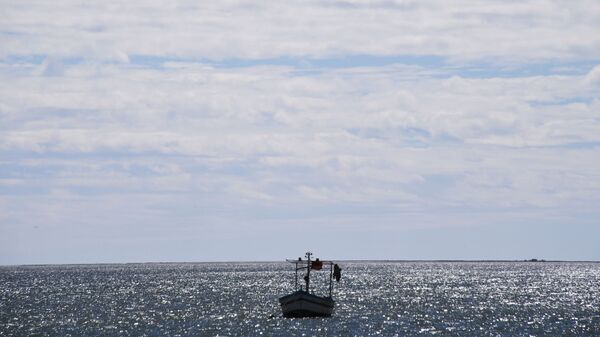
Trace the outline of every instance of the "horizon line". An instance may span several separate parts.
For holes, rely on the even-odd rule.
[[[557,260],[535,259],[445,259],[340,259],[335,262],[360,263],[371,263],[375,262],[394,263],[429,262],[450,263],[455,262],[474,263],[481,262],[504,263],[600,263],[600,260]],[[127,262],[93,262],[71,263],[32,263],[10,264],[1,264],[0,267],[24,267],[47,266],[75,266],[108,265],[137,265],[152,264],[156,265],[163,264],[211,264],[234,263],[246,264],[255,263],[283,263],[287,260],[257,260],[253,261],[249,260],[224,260],[220,261],[167,261]]]

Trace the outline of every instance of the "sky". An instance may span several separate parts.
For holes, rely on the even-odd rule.
[[[325,259],[519,259],[600,260],[600,2],[593,0],[448,1],[444,0],[320,1],[316,0],[206,1],[67,1],[0,0],[0,264],[231,261],[279,260],[301,256],[308,250]]]

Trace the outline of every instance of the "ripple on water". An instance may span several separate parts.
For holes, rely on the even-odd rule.
[[[448,263],[420,262],[385,263],[372,262],[368,263],[343,263],[344,275],[335,292],[337,304],[335,315],[328,319],[282,319],[276,299],[292,289],[294,272],[287,263],[218,263],[0,267],[0,336],[157,336],[161,335],[200,336],[265,336],[443,335],[489,335],[493,336],[552,335],[600,336],[600,264],[588,263]]]

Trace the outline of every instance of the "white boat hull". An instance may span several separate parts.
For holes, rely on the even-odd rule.
[[[304,291],[297,291],[289,295],[279,298],[280,305],[281,305],[284,317],[328,317],[332,315],[335,303],[330,297],[322,297],[311,294]]]

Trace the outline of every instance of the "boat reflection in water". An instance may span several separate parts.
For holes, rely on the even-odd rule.
[[[288,295],[279,298],[280,303],[284,317],[328,317],[332,315],[335,303],[332,297],[333,287],[333,279],[339,282],[341,275],[341,268],[336,264],[331,261],[311,260],[312,252],[306,252],[306,261],[299,258],[296,260],[286,260],[295,264],[296,275],[295,276],[295,291]],[[311,290],[310,286],[311,270],[320,271],[329,267],[329,296],[318,296]],[[304,288],[298,283],[299,271],[305,272],[304,277],[305,284]]]

